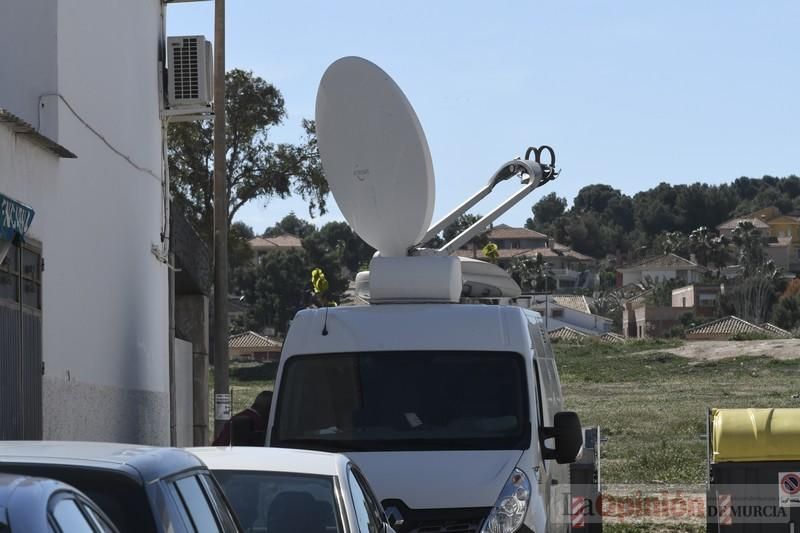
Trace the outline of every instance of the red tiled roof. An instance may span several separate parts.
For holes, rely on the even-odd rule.
[[[237,335],[231,336],[229,339],[229,348],[250,348],[280,350],[282,347],[282,343],[278,340],[260,335],[252,331],[250,331]]]
[[[767,334],[768,332],[760,326],[753,324],[735,316],[727,316],[686,330],[686,335],[735,335],[741,333]]]
[[[765,323],[760,326],[771,334],[779,338],[792,338],[792,334],[790,332],[776,326],[770,323]]]
[[[753,224],[755,228],[762,229],[768,229],[769,225],[765,222],[757,218],[750,218],[746,216],[744,217],[740,217],[734,218],[724,222],[717,226],[717,229],[735,229],[740,222],[749,222]]]
[[[612,343],[621,343],[625,342],[625,338],[618,334],[611,332],[607,332],[600,336],[600,340],[603,342]]]
[[[554,304],[567,308],[573,309],[584,313],[591,314],[589,303],[585,296],[569,295],[558,295],[551,297]]]
[[[251,248],[257,251],[261,251],[284,248],[302,248],[302,242],[300,238],[290,234],[284,234],[279,236],[269,237],[257,237],[249,241]]]
[[[590,337],[585,333],[566,326],[561,327],[549,332],[549,337],[552,339],[557,339],[566,342],[580,342]]]
[[[501,224],[496,226],[487,233],[488,239],[546,239],[547,236],[536,231],[525,228],[517,228],[511,227],[505,224]]]

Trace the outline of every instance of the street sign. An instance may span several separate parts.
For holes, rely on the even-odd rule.
[[[215,420],[230,420],[231,416],[231,398],[230,394],[215,394]]]
[[[780,472],[778,475],[779,505],[782,507],[800,507],[800,472]]]

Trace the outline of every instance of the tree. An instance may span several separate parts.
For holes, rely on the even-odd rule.
[[[689,241],[686,235],[678,231],[668,232],[665,236],[663,243],[663,254],[674,254],[683,257],[687,257],[689,254]]]
[[[795,278],[790,280],[785,289],[782,296],[785,297],[790,297],[800,295],[800,278]]]
[[[565,213],[567,205],[567,200],[558,196],[555,191],[541,198],[532,208],[533,216],[532,224],[543,226],[554,222]]]
[[[253,228],[242,222],[234,222],[230,227],[229,233],[228,248],[229,266],[232,271],[245,267],[251,263],[253,258],[253,252],[250,246],[249,242],[254,236]]]
[[[267,228],[262,235],[265,237],[273,237],[285,234],[290,234],[302,239],[317,230],[315,226],[311,223],[298,217],[294,212],[291,212],[280,221],[271,227]]]
[[[526,292],[546,290],[555,286],[555,282],[550,264],[544,261],[543,256],[538,252],[534,258],[528,256],[516,257],[512,260],[511,267],[511,274],[513,279],[519,284],[521,289]]]
[[[725,301],[731,306],[738,317],[756,324],[764,323],[776,296],[775,286],[780,282],[780,272],[770,260],[725,286]]]
[[[329,222],[321,228],[318,233],[321,240],[329,250],[335,250],[338,263],[346,268],[351,272],[357,272],[367,266],[371,260],[376,250],[361,239],[350,227],[346,222]]]
[[[309,213],[325,213],[328,188],[321,171],[313,121],[303,121],[306,137],[299,145],[272,143],[269,139],[270,129],[282,123],[286,116],[283,97],[277,88],[251,72],[237,69],[226,73],[226,134],[227,152],[226,171],[229,206],[228,218],[231,222],[239,209],[248,202],[256,199],[267,200],[273,197],[285,197],[295,192],[309,202]],[[170,123],[168,139],[169,167],[171,179],[171,191],[179,208],[183,210],[200,235],[210,242],[213,226],[213,125],[209,122]]]
[[[649,291],[645,297],[648,304],[659,307],[672,307],[672,291],[685,285],[684,281],[677,279],[662,279],[654,280],[650,277],[646,277],[641,284],[642,289]]]
[[[482,215],[465,214],[460,216],[443,230],[443,244],[447,243],[472,225],[480,219]],[[471,248],[473,252],[473,257],[477,257],[477,251],[485,246],[489,242],[487,232],[483,232],[470,239],[467,243]]]
[[[738,249],[738,256],[739,264],[743,267],[745,276],[749,276],[764,265],[766,261],[766,257],[764,249],[766,245],[766,239],[754,225],[751,221],[740,221],[734,229],[732,233],[732,242]]]
[[[325,296],[326,302],[338,302],[349,282],[341,276],[341,270],[335,259],[321,250],[314,249],[313,244],[304,242],[304,250],[283,250],[271,252],[263,256],[258,264],[237,273],[236,285],[251,309],[245,329],[260,329],[266,326],[274,326],[278,332],[285,332],[289,321],[297,311],[307,307],[314,302],[312,279],[312,270],[319,268],[325,273],[327,285]]]
[[[800,295],[782,296],[774,308],[772,321],[776,325],[784,329],[791,330],[800,325]]]
[[[247,329],[259,329],[265,326],[274,326],[278,332],[285,332],[288,322],[296,312],[307,306],[310,301],[310,271],[304,252],[300,250],[282,250],[266,254],[255,267],[242,272],[237,284],[251,310]]]

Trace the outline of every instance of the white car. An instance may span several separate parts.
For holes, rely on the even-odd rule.
[[[207,447],[187,449],[202,460],[213,473],[235,511],[245,532],[294,533],[395,533],[386,521],[384,511],[365,478],[356,466],[344,455],[312,451],[253,447]]]

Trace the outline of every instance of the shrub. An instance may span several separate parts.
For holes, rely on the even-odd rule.
[[[737,341],[770,340],[772,337],[766,334],[762,333],[737,333],[730,338],[730,340]]]

